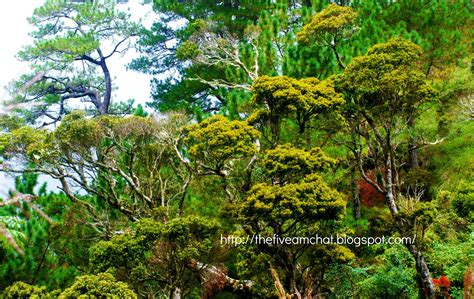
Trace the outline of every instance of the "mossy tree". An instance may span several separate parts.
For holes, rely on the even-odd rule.
[[[410,231],[410,221],[400,216],[405,212],[399,204],[403,196],[400,191],[400,168],[406,157],[397,150],[401,143],[406,142],[399,132],[413,112],[418,111],[419,107],[435,98],[435,92],[426,80],[418,62],[421,52],[421,48],[410,42],[400,38],[395,38],[386,43],[379,44],[370,48],[367,55],[356,58],[349,64],[340,78],[348,103],[352,103],[352,117],[348,118],[349,125],[354,132],[351,149],[356,159],[360,174],[374,188],[385,196],[386,203],[394,219],[398,221],[398,228],[401,233],[405,234]],[[430,297],[434,296],[433,286],[428,267],[421,249],[420,244],[406,244],[413,256],[420,279],[420,289],[427,289]],[[373,162],[377,172],[377,180],[371,179],[367,174],[367,170],[364,166],[364,155],[370,157]],[[368,151],[361,147],[366,146]],[[429,208],[425,212],[429,213]]]
[[[335,56],[339,66],[341,69],[345,69],[345,64],[338,48],[341,42],[350,37],[350,35],[356,30],[355,21],[357,14],[352,7],[340,6],[336,4],[331,4],[320,12],[313,16],[310,22],[303,27],[301,31],[298,32],[298,42],[306,44],[314,42],[318,42],[331,49]]]
[[[164,224],[160,219],[160,215],[156,213],[156,219],[148,218],[142,219],[135,224],[132,229],[107,241],[98,242],[91,250],[91,265],[94,272],[113,271],[120,280],[128,282],[140,296],[144,297],[156,295],[174,298],[202,296],[208,298],[226,288],[236,293],[246,293],[251,285],[249,282],[235,280],[227,276],[226,271],[217,263],[222,253],[217,241],[218,224],[214,220],[193,216],[176,218]]]
[[[298,134],[301,135],[306,132],[311,119],[326,112],[334,111],[344,103],[342,96],[334,90],[333,82],[328,80],[321,81],[316,78],[311,78],[295,79],[284,76],[279,76],[273,77],[263,76],[256,80],[252,87],[253,97],[253,101],[257,106],[256,112],[251,116],[249,121],[255,122],[260,121],[268,124],[270,131],[270,136],[264,135],[272,147],[279,143],[283,119],[291,119],[298,125]],[[310,134],[307,134],[307,147],[311,146]]]
[[[27,127],[23,127],[1,136],[1,149],[4,159],[2,166],[4,171],[17,172],[34,172],[49,175],[59,180],[63,191],[72,201],[83,205],[96,221],[96,228],[105,233],[110,232],[105,219],[101,217],[95,204],[89,200],[84,200],[73,191],[72,184],[77,184],[98,201],[105,203],[133,221],[148,215],[153,208],[162,207],[169,213],[173,212],[180,213],[193,171],[178,149],[181,136],[175,124],[186,119],[176,116],[158,123],[155,119],[133,116],[126,118],[106,116],[94,119],[86,118],[83,112],[75,112],[66,116],[59,127],[54,132]],[[33,163],[34,167],[18,170],[19,165],[13,162],[16,157],[27,163]]]
[[[258,164],[263,172],[264,181],[256,184],[247,192],[245,198],[230,209],[231,213],[241,224],[243,230],[247,235],[265,238],[295,238],[307,236],[323,235],[338,228],[337,222],[344,216],[345,203],[341,194],[329,186],[318,173],[335,163],[335,160],[327,156],[318,148],[307,151],[288,145],[280,145],[275,148],[266,151]],[[320,292],[324,282],[324,273],[330,263],[344,263],[355,257],[347,247],[336,245],[325,246],[306,243],[278,244],[265,243],[261,240],[248,245],[254,253],[249,255],[247,263],[251,263],[257,260],[261,263],[265,261],[276,287],[281,296],[303,296],[308,298]],[[262,283],[262,277],[254,277]]]
[[[225,192],[226,199],[231,202],[240,198],[242,193],[248,186],[251,174],[251,170],[255,162],[256,156],[260,149],[259,140],[260,133],[246,121],[233,120],[232,121],[221,115],[217,115],[207,119],[200,123],[187,128],[188,133],[185,139],[185,143],[188,147],[188,151],[192,166],[200,176],[210,176],[218,178]]]

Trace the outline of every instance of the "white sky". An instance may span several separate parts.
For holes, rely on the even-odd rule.
[[[32,43],[32,38],[27,34],[34,29],[28,22],[26,18],[31,16],[35,8],[43,4],[45,0],[17,0],[15,1],[5,1],[0,4],[0,34],[2,41],[0,48],[0,113],[2,109],[1,105],[9,96],[5,89],[7,84],[24,73],[28,73],[28,64],[18,61],[15,57],[16,53],[24,46]],[[140,73],[126,70],[126,64],[130,62],[137,54],[133,52],[129,52],[123,57],[112,57],[109,61],[109,68],[112,75],[115,78],[113,82],[117,89],[114,94],[113,101],[125,101],[132,98],[136,100],[136,103],[144,103],[150,101],[150,76]],[[140,0],[130,0],[127,6],[130,7],[130,12],[134,21],[141,20],[144,25],[148,26],[154,18],[149,5],[144,6],[140,4]],[[5,191],[13,186],[11,178],[7,178],[0,172],[0,191]]]

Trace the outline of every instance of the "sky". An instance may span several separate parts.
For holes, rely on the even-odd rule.
[[[32,43],[32,38],[27,34],[33,30],[33,26],[28,23],[27,18],[31,16],[35,8],[41,6],[45,0],[18,0],[16,1],[5,1],[0,4],[0,31],[2,42],[0,49],[0,113],[2,110],[2,103],[9,99],[9,94],[5,91],[5,86],[10,82],[21,75],[29,72],[28,64],[23,62],[18,61],[15,57],[17,52],[24,46]],[[125,56],[116,58],[112,57],[109,63],[109,68],[111,73],[114,78],[114,84],[117,89],[114,94],[113,101],[125,101],[129,99],[135,99],[137,103],[147,103],[150,99],[150,76],[133,71],[126,71],[126,65],[138,54],[132,51],[127,53]],[[126,4],[132,14],[132,20],[139,21],[147,27],[153,21],[153,16],[149,5],[145,6],[141,5],[139,0],[131,0]],[[11,178],[7,178],[4,174],[0,173],[0,196],[13,186],[13,182]],[[55,185],[54,182],[47,181],[49,185]],[[123,8],[124,3],[118,6]]]

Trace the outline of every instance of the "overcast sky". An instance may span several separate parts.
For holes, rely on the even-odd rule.
[[[16,53],[24,46],[32,43],[32,38],[27,34],[34,29],[27,21],[27,17],[31,16],[35,8],[43,4],[45,0],[19,0],[15,1],[5,1],[0,4],[0,31],[2,41],[0,51],[0,113],[2,104],[9,96],[5,89],[7,84],[24,73],[28,73],[28,64],[18,61],[15,57]],[[115,77],[114,82],[117,90],[114,94],[113,101],[125,101],[129,99],[135,99],[137,103],[144,103],[150,100],[150,87],[149,85],[150,77],[140,73],[126,70],[126,65],[138,54],[131,52],[122,57],[118,57],[110,60],[109,67],[111,74]],[[145,6],[141,5],[139,0],[130,0],[127,5],[130,9],[134,21],[141,19],[142,23],[147,26],[151,23],[153,16],[149,5]],[[0,192],[4,191],[12,187],[12,180],[7,178],[0,172]]]

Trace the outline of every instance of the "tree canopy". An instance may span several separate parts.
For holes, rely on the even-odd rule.
[[[124,11],[121,1],[81,1],[47,0],[31,17],[33,43],[24,47],[17,55],[31,67],[11,85],[10,111],[0,114],[0,171],[14,178],[14,188],[0,194],[0,298],[301,298],[469,298],[473,293],[473,242],[474,174],[472,98],[472,4],[468,1],[316,1],[178,1],[158,0],[145,2],[153,8],[151,27],[131,22],[134,11]],[[117,102],[111,69],[117,64],[152,75],[152,103]],[[134,61],[125,61],[123,55],[128,49],[137,53]]]

